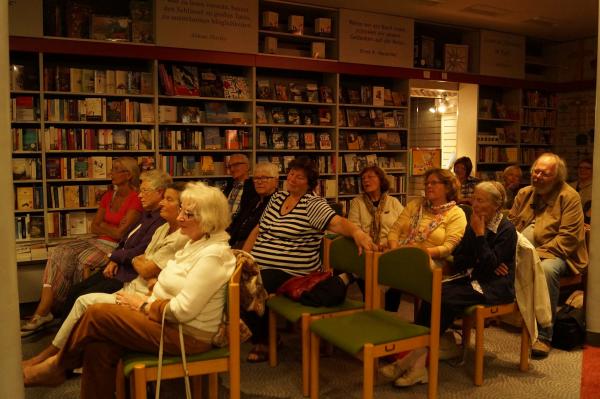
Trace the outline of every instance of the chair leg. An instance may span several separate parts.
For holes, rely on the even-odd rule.
[[[116,375],[116,399],[126,399],[126,394],[125,389],[126,381],[123,368],[123,364],[122,360],[120,360],[117,366]]]
[[[200,375],[196,375],[198,376],[191,376],[190,379],[191,390],[192,398],[197,399],[201,399],[203,395],[202,394],[202,390],[203,380],[204,376]]]
[[[132,383],[132,392],[131,399],[146,399],[146,387],[145,366],[142,364],[138,364],[134,366],[133,371],[130,378],[133,378]]]
[[[529,359],[530,341],[528,331],[524,323],[522,323],[521,336],[521,340],[520,363],[520,371],[528,371],[529,367]]]
[[[208,395],[210,399],[217,399],[218,397],[218,391],[219,387],[218,378],[218,374],[216,373],[212,373],[208,375]]]
[[[302,388],[303,396],[308,397],[310,393],[309,391],[310,353],[310,329],[309,331],[310,323],[310,314],[303,314],[301,320],[302,359]]]
[[[319,346],[319,338],[316,334],[312,333],[310,335],[310,365],[309,369],[310,373],[310,382],[309,386],[310,390],[310,399],[317,399],[319,396]]]
[[[475,354],[475,363],[474,384],[480,387],[483,383],[483,375],[484,347],[483,343],[484,335],[484,319],[482,315],[477,310],[475,317],[476,331]]]
[[[269,337],[269,367],[275,367],[278,361],[277,356],[277,316],[275,312],[269,309],[268,321]]]
[[[372,344],[365,344],[363,351],[363,399],[373,399],[374,379],[374,360],[373,349],[374,349]]]
[[[428,371],[429,375],[428,390],[428,398],[433,399],[437,398],[438,383],[439,361],[439,341],[435,350],[432,345],[429,348],[429,367]]]

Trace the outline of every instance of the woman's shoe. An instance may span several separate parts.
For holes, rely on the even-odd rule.
[[[34,314],[31,319],[21,326],[21,336],[26,336],[30,334],[35,331],[39,330],[41,327],[50,322],[54,319],[52,313],[48,313],[47,315],[43,316],[38,315]]]
[[[428,371],[426,367],[418,368],[413,367],[408,370],[401,376],[395,380],[394,385],[398,387],[409,387],[418,384],[424,384],[428,383]]]

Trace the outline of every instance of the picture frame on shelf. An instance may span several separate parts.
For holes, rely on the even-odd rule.
[[[420,176],[424,175],[427,170],[434,168],[441,168],[441,148],[422,148],[416,147],[410,149],[411,169],[411,176]]]
[[[468,71],[469,59],[469,46],[460,44],[450,44],[446,43],[444,46],[444,67],[445,71],[454,72],[465,73]]]

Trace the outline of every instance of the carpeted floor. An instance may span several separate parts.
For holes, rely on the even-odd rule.
[[[491,327],[486,330],[485,378],[483,387],[475,387],[472,383],[472,370],[473,364],[472,351],[465,367],[454,368],[445,362],[440,363],[439,380],[439,398],[462,399],[467,396],[474,398],[488,398],[519,399],[524,398],[565,399],[580,397],[582,350],[568,352],[553,350],[548,360],[531,360],[530,371],[523,373],[518,370],[519,338],[518,333],[497,327]],[[243,361],[241,366],[242,384],[242,399],[302,399],[300,384],[300,352],[298,335],[293,334],[283,334],[284,344],[280,350],[280,365],[274,369],[265,364],[249,364]],[[333,399],[352,399],[361,397],[362,366],[359,361],[340,352],[335,352],[332,356],[323,358],[321,362],[320,397]],[[26,388],[26,398],[74,399],[79,397],[79,378],[74,377],[58,388]],[[426,396],[426,385],[405,389],[398,389],[387,383],[376,386],[375,397],[379,399],[421,398]],[[50,342],[52,335],[50,331],[23,340],[23,354],[27,358]],[[162,398],[183,398],[183,381],[169,381],[165,386]],[[221,398],[228,398],[228,386],[227,375],[221,378],[222,388],[220,394]],[[243,359],[251,346],[243,344]],[[586,375],[598,382],[597,373]],[[585,398],[599,397],[591,395]]]

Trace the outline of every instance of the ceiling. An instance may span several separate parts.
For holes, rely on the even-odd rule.
[[[598,0],[435,0],[293,0],[297,2],[337,8],[343,8],[403,16],[423,21],[516,33],[532,37],[560,42],[597,36],[598,28]]]

